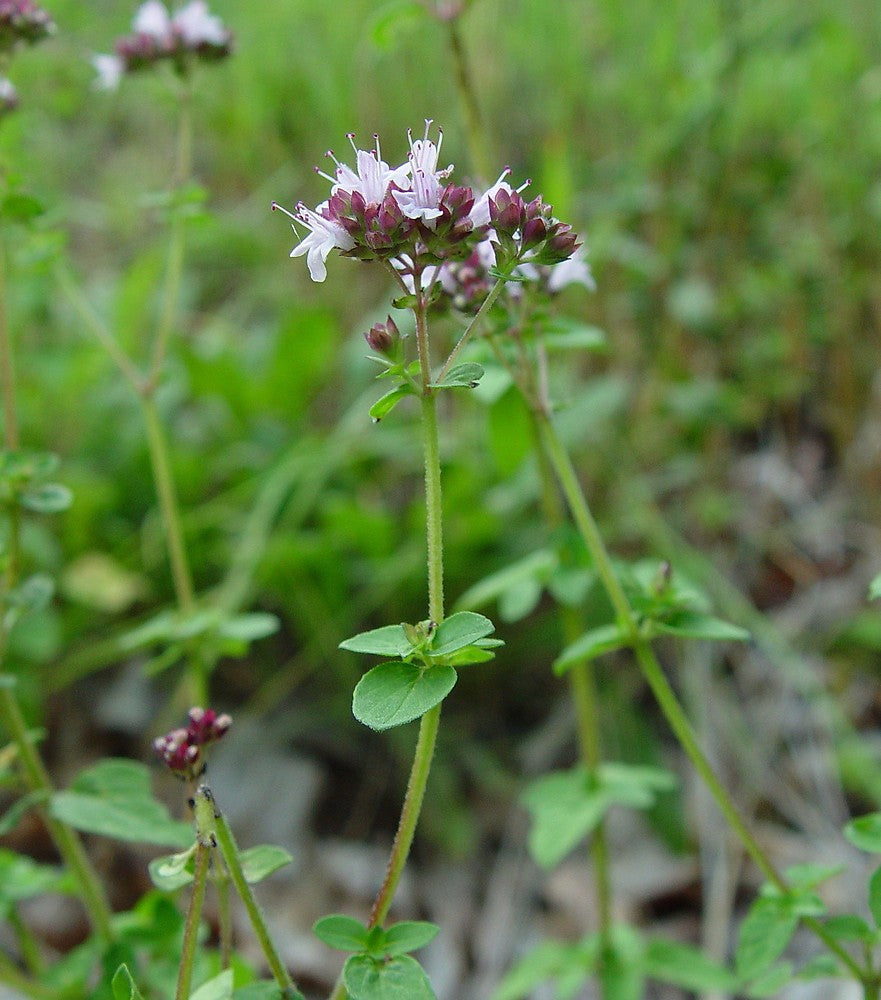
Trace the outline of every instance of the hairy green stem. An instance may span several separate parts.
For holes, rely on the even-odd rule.
[[[438,375],[436,381],[440,383],[449,372],[455,360],[469,340],[477,327],[497,299],[506,283],[505,279],[498,279],[475,315],[454,347]]]
[[[272,939],[263,913],[246,879],[239,859],[238,848],[231,829],[225,817],[215,806],[214,812],[216,840],[231,879],[246,909],[253,929],[269,966],[270,970],[286,1000],[298,1000],[301,996],[279,954]]]
[[[76,832],[64,823],[54,818],[46,807],[41,807],[44,822],[62,859],[74,878],[78,893],[95,933],[107,944],[115,938],[112,926],[112,914],[101,884]],[[53,787],[46,768],[28,736],[26,726],[13,690],[15,679],[8,675],[0,675],[0,722],[16,745],[26,782],[31,790],[44,793],[47,798],[53,793]]]
[[[615,611],[619,626],[628,638],[642,672],[674,734],[716,802],[718,807],[752,859],[768,880],[784,893],[790,892],[790,887],[757,842],[701,749],[686,715],[666,677],[648,640],[641,634],[628,600],[614,571],[609,555],[583,493],[572,463],[548,415],[539,414],[543,441],[575,523],[594,561],[595,566]],[[817,919],[809,917],[803,921],[825,945],[849,970],[858,981],[868,986],[868,975],[842,947]]]
[[[175,1000],[189,1000],[198,938],[199,923],[205,895],[209,862],[212,847],[200,840],[196,844],[195,864],[191,898],[186,918]]]

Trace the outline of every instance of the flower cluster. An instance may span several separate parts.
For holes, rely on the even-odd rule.
[[[351,134],[349,138],[356,156],[356,170],[338,161],[332,152],[328,154],[336,165],[333,176],[317,171],[331,183],[330,197],[313,210],[301,202],[287,215],[309,232],[291,252],[292,257],[305,255],[312,280],[323,281],[326,277],[326,261],[332,249],[361,260],[389,261],[408,288],[422,287],[437,274],[437,268],[468,260],[487,240],[494,255],[494,266],[507,272],[527,260],[544,266],[568,259],[578,247],[577,238],[569,226],[554,219],[540,198],[528,203],[503,180],[508,171],[486,192],[478,197],[470,187],[457,185],[450,181],[453,166],[437,168],[443,135],[439,129],[437,141],[429,139],[430,121],[426,122],[424,137],[415,140],[409,132],[410,151],[405,163],[392,169],[382,158],[378,137],[372,150],[358,150]]]
[[[31,0],[0,0],[0,52],[8,52],[18,43],[32,44],[46,37],[56,29],[50,15],[42,8]]]
[[[143,69],[165,60],[169,60],[180,74],[186,73],[192,58],[213,61],[231,54],[234,37],[217,16],[211,14],[204,0],[192,0],[172,15],[161,0],[148,0],[137,11],[133,24],[133,33],[116,40],[114,55],[102,54],[94,56],[92,62],[98,74],[97,86],[102,89],[114,89],[123,75]]]
[[[157,755],[173,773],[188,780],[194,780],[205,770],[205,748],[220,739],[230,727],[232,720],[228,714],[218,714],[212,709],[193,707],[188,714],[188,723],[186,727],[177,728],[153,741],[153,748]]]

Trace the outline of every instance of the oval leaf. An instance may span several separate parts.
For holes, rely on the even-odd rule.
[[[417,950],[432,941],[440,930],[436,924],[426,921],[403,921],[392,925],[385,933],[384,949],[387,954],[394,956]]]
[[[194,878],[193,865],[195,842],[187,851],[176,854],[158,857],[149,862],[148,869],[151,880],[156,887],[164,891],[171,892],[191,882]]]
[[[205,983],[190,995],[190,1000],[231,1000],[233,993],[233,973],[231,969],[227,969]]]
[[[495,630],[492,622],[484,616],[474,612],[462,611],[454,614],[440,623],[434,635],[430,651],[431,656],[440,656],[455,652],[491,634]]]
[[[399,956],[385,962],[379,962],[364,955],[354,955],[347,960],[343,974],[345,986],[352,1000],[436,1000],[434,992],[422,968],[416,960],[407,955]]]
[[[313,927],[313,933],[321,940],[330,947],[341,951],[356,952],[362,951],[366,948],[369,932],[365,925],[351,917],[343,915],[331,915],[318,920]]]
[[[239,858],[246,881],[250,884],[256,884],[274,872],[292,862],[293,858],[289,852],[276,845],[258,845],[240,852]]]
[[[369,412],[370,417],[377,423],[382,419],[405,397],[412,394],[412,387],[407,383],[396,387],[384,395],[371,406]]]
[[[484,375],[484,369],[482,365],[475,363],[463,363],[453,367],[441,381],[432,384],[432,388],[475,387]]]
[[[371,728],[380,731],[412,721],[440,703],[455,685],[457,678],[456,670],[449,665],[436,665],[426,668],[403,662],[387,662],[377,666],[362,677],[355,689],[353,699],[353,713],[356,719]]]
[[[872,853],[881,853],[881,812],[877,812],[854,819],[845,826],[844,835],[852,844],[861,850]]]
[[[385,626],[358,634],[340,643],[339,648],[354,652],[384,656],[403,656],[411,651],[412,645],[408,639],[403,624]]]
[[[127,965],[123,964],[117,970],[113,977],[111,984],[114,1000],[143,1000],[142,995],[132,977]]]

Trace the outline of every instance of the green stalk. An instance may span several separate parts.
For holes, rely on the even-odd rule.
[[[218,845],[233,883],[246,909],[253,929],[272,973],[281,991],[283,997],[287,1000],[302,1000],[273,942],[264,916],[245,877],[239,858],[238,849],[231,829],[225,817],[215,807],[215,833]]]
[[[43,820],[63,861],[75,880],[78,893],[95,933],[106,943],[112,942],[115,936],[112,926],[112,913],[97,875],[76,832],[65,824],[54,818],[46,807],[41,807]],[[0,722],[16,745],[27,784],[30,789],[44,793],[48,800],[54,790],[46,768],[28,736],[25,723],[13,692],[14,678],[8,675],[0,675]]]
[[[196,847],[194,876],[191,899],[187,912],[175,1000],[189,1000],[198,936],[199,923],[206,889],[208,867],[212,848],[203,843],[200,837]]]
[[[37,941],[34,935],[22,919],[20,914],[15,906],[11,905],[7,914],[7,918],[14,932],[18,947],[25,964],[32,975],[39,978],[44,971],[44,965]]]
[[[600,738],[600,715],[593,662],[575,663],[568,672],[571,694],[575,709],[580,757],[588,771],[596,772],[602,761]],[[597,899],[597,921],[601,940],[608,945],[611,929],[611,888],[608,840],[605,819],[600,819],[589,842]],[[559,496],[554,485],[554,474],[541,438],[538,416],[524,394],[535,444],[535,452],[540,476],[542,508],[549,530],[553,532],[563,523],[563,511]],[[568,646],[583,633],[580,617],[572,608],[561,606],[560,613],[564,641]]]
[[[435,391],[431,387],[431,377],[427,320],[425,303],[420,301],[415,309],[417,344],[421,370],[422,396],[422,420],[426,509],[427,562],[429,618],[438,625],[444,617],[441,473]],[[409,854],[417,827],[434,753],[442,706],[437,705],[421,717],[417,742],[404,800],[384,879],[373,905],[368,924],[370,928],[380,926],[386,919]],[[340,977],[329,1000],[346,1000],[346,989]]]
[[[700,747],[685,713],[665,676],[648,640],[641,634],[625,593],[615,574],[609,555],[583,493],[573,466],[548,415],[544,412],[538,414],[542,440],[576,525],[594,561],[595,566],[615,611],[618,623],[633,650],[644,677],[676,737],[715,800],[718,807],[752,859],[768,880],[784,893],[791,891],[789,885],[770,860],[752,834]],[[814,917],[803,918],[805,924],[868,990],[869,976]]]
[[[441,382],[450,370],[455,360],[471,337],[474,331],[495,302],[506,283],[505,279],[499,279],[493,287],[455,346],[438,374],[436,381]]]
[[[58,1000],[58,990],[32,980],[16,966],[8,956],[0,951],[0,982],[12,988],[19,993],[34,1000]]]

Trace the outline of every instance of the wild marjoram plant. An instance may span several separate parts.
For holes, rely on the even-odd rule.
[[[356,157],[355,170],[334,159],[330,197],[313,211],[301,203],[288,216],[308,233],[290,255],[305,255],[312,280],[325,281],[329,252],[382,265],[402,292],[393,305],[411,310],[415,319],[415,357],[407,357],[406,344],[391,317],[365,334],[375,360],[392,387],[369,410],[377,422],[410,395],[420,400],[425,472],[428,597],[428,619],[414,624],[391,624],[344,640],[340,648],[384,659],[365,674],[354,690],[353,711],[357,719],[377,731],[421,719],[414,758],[387,872],[366,925],[340,914],[321,919],[314,932],[330,946],[351,952],[331,1000],[382,1000],[393,997],[421,1000],[435,996],[423,970],[408,953],[427,943],[437,930],[430,924],[406,922],[383,927],[413,840],[423,800],[439,724],[441,704],[457,681],[457,668],[490,660],[501,641],[491,637],[495,626],[483,615],[465,611],[445,617],[444,600],[441,475],[436,405],[439,392],[476,386],[484,373],[480,364],[455,361],[518,266],[561,267],[577,251],[577,238],[571,227],[555,219],[540,197],[525,204],[501,179],[482,195],[450,181],[453,167],[437,168],[443,133],[430,140],[430,120],[421,139],[409,136],[410,151],[405,163],[391,168],[382,158],[378,136],[373,150],[359,150],[349,135]],[[429,312],[443,293],[443,268],[466,261],[491,237],[494,250],[493,285],[448,357],[438,367],[433,361],[429,325]]]

